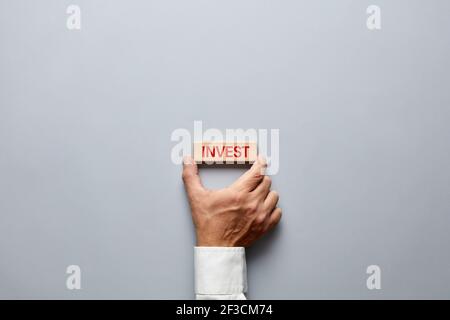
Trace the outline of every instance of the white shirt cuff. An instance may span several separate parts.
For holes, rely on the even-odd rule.
[[[239,295],[247,291],[247,276],[245,254],[245,247],[194,247],[195,278],[195,291],[197,295]]]

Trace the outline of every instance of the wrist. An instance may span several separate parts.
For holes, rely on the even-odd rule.
[[[213,239],[205,237],[199,236],[197,236],[196,246],[199,247],[239,247],[236,243],[231,241],[227,241],[223,239]]]

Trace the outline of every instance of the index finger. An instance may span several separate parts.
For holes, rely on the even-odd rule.
[[[232,184],[232,187],[244,191],[248,191],[248,192],[252,191],[260,184],[263,179],[265,175],[265,171],[267,167],[267,162],[262,156],[258,156],[257,160],[255,162],[249,170],[244,173],[241,177]]]

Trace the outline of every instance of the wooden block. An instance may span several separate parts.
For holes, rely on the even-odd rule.
[[[257,142],[213,142],[194,142],[194,161],[199,164],[250,164],[255,162],[257,158]]]

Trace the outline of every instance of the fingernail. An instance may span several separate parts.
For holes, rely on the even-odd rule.
[[[259,162],[264,166],[268,165],[267,164],[267,162],[264,156],[260,155],[258,155],[258,162]]]

